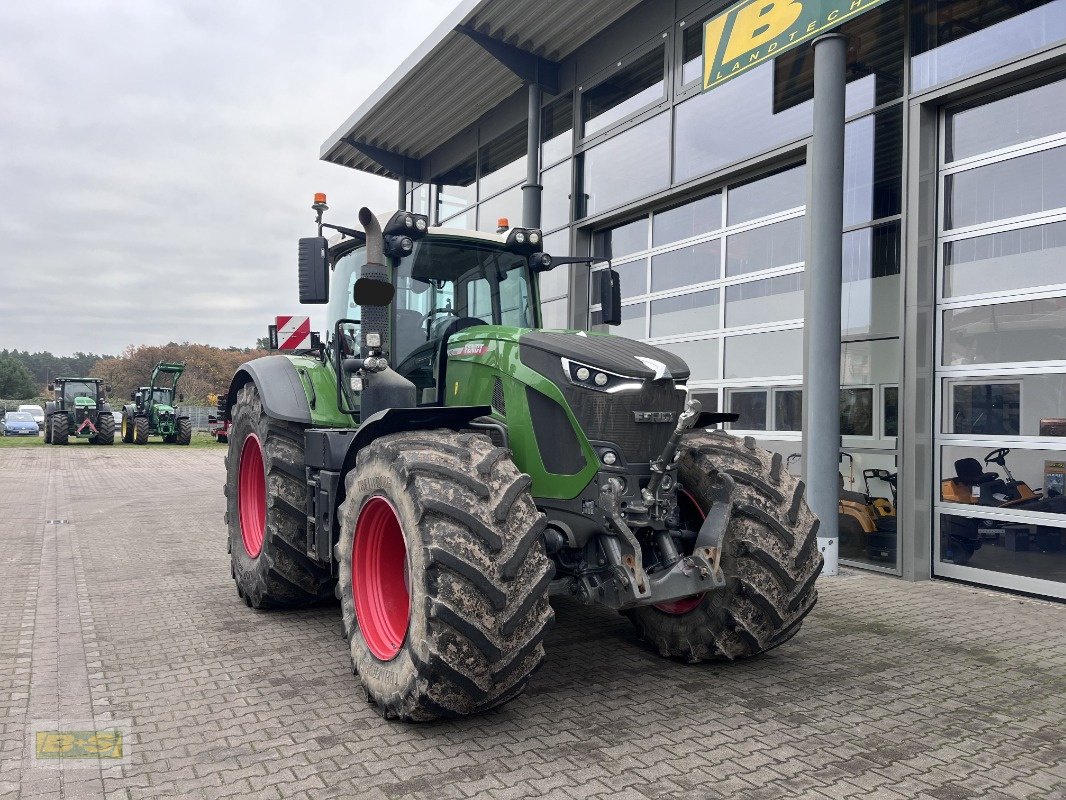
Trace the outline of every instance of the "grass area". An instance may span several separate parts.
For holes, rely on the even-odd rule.
[[[0,436],[0,449],[9,448],[46,447],[42,434],[35,437],[21,436]],[[225,445],[217,443],[210,434],[203,432],[194,432],[191,443],[188,447],[225,449]],[[150,437],[148,444],[141,447],[160,448],[166,448],[177,447],[177,445],[166,444],[158,437]],[[70,439],[67,447],[86,447],[91,446],[88,440]],[[114,447],[122,447],[137,448],[137,445],[123,443],[117,434]]]

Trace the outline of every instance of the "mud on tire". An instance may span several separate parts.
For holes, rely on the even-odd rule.
[[[257,388],[250,382],[240,389],[232,414],[233,423],[226,462],[227,476],[224,491],[227,501],[226,521],[232,574],[240,597],[253,609],[305,607],[332,596],[334,581],[328,567],[319,565],[306,556],[306,487],[304,467],[304,435],[302,426],[273,419],[265,414]],[[265,524],[259,552],[251,555],[242,536],[239,481],[242,449],[248,438],[255,438],[260,446],[265,487]]]
[[[758,449],[750,436],[742,440],[721,431],[697,431],[684,437],[679,464],[679,483],[706,513],[714,487],[732,485],[732,511],[721,549],[721,565],[727,584],[706,594],[701,604],[684,614],[671,614],[651,606],[625,611],[640,633],[662,656],[684,658],[691,663],[714,658],[734,659],[768,651],[794,636],[817,600],[815,584],[823,563],[816,541],[818,522],[804,499],[804,484],[786,471],[781,455]]]
[[[92,444],[105,445],[113,445],[115,437],[115,420],[110,411],[98,413],[96,424],[97,426],[97,433],[92,440]]]
[[[553,616],[546,590],[554,572],[540,541],[546,520],[536,509],[529,491],[531,479],[517,470],[506,448],[496,447],[482,434],[442,430],[386,435],[359,453],[357,464],[346,478],[346,497],[340,509],[340,539],[336,547],[339,570],[338,593],[354,671],[359,675],[368,698],[384,716],[415,722],[478,713],[503,704],[519,695],[544,658],[543,640]],[[410,596],[406,635],[393,656],[385,660],[375,656],[360,625],[353,596],[353,548],[368,526],[358,528],[363,510],[380,499],[388,500],[400,525],[406,551],[406,581]],[[356,580],[364,574],[356,564]]]

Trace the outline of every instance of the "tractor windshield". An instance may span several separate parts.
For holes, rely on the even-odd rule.
[[[155,388],[153,392],[153,403],[157,404],[168,405],[171,403],[171,390],[164,388]]]
[[[95,400],[97,391],[95,383],[86,381],[67,381],[62,384],[62,399],[71,403],[75,398],[82,397],[90,398]]]
[[[397,364],[422,345],[441,339],[454,322],[461,321],[464,325],[490,324],[520,327],[537,327],[527,258],[490,245],[468,240],[455,240],[426,238],[417,242],[412,253],[400,261],[395,273],[396,294],[393,356]]]

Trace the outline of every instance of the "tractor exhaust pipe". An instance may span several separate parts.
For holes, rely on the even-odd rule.
[[[370,356],[372,350],[389,360],[391,351],[391,343],[388,338],[388,324],[389,310],[387,306],[378,306],[362,305],[360,311],[362,339],[360,353],[364,359]],[[362,267],[361,278],[390,284],[390,277],[384,262],[384,241],[380,223],[369,208],[364,207],[359,210],[358,218],[366,234],[367,263]],[[366,345],[368,335],[378,335],[379,346],[370,347]]]

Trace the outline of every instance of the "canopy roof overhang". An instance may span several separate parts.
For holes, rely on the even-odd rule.
[[[401,65],[322,145],[320,159],[385,177],[425,180],[431,176],[420,175],[421,159],[477,121],[482,116],[533,79],[551,92],[559,63],[638,4],[639,0],[461,0],[458,6]]]

